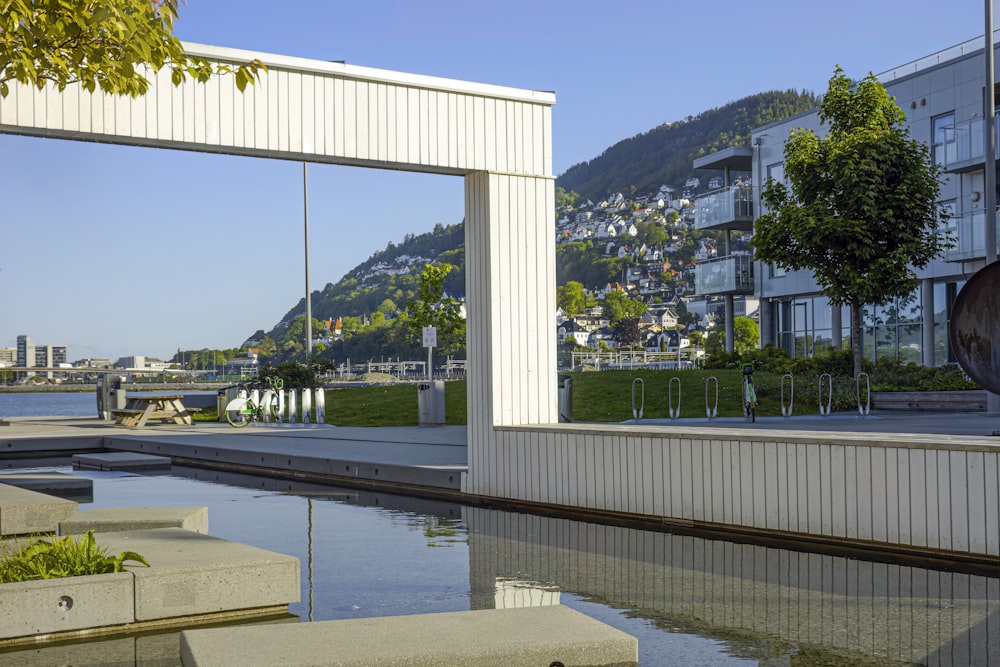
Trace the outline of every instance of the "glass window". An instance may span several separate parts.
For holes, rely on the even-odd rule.
[[[957,159],[955,128],[955,117],[953,112],[931,118],[932,128],[932,155],[936,164],[943,165],[954,163]]]

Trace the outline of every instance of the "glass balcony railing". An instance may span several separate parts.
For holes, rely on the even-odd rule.
[[[948,228],[955,246],[945,251],[945,261],[953,262],[966,261],[985,258],[986,254],[985,231],[985,221],[987,217],[984,210],[980,210],[952,217]],[[994,226],[997,226],[998,214],[994,213]]]
[[[946,142],[936,147],[938,151],[942,151],[940,158],[946,171],[959,171],[966,168],[981,165],[984,161],[984,120],[981,116],[944,128]],[[994,132],[996,151],[1000,157],[1000,135],[998,131],[996,119],[1000,113],[995,116],[993,127]]]
[[[753,190],[749,187],[734,186],[710,192],[695,199],[694,225],[696,229],[734,229],[748,231],[753,228]]]
[[[754,276],[753,259],[751,255],[731,255],[706,261],[698,264],[695,268],[695,286],[697,295],[742,294],[752,294],[754,290]]]

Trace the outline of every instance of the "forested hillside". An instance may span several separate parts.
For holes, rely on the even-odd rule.
[[[662,125],[649,131],[619,142],[588,162],[577,164],[558,177],[556,183],[567,191],[576,191],[585,199],[599,201],[611,193],[655,192],[661,185],[674,186],[678,192],[692,173],[693,159],[733,146],[749,146],[751,129],[815,108],[820,99],[811,93],[790,91],[760,93],[680,121]],[[711,172],[700,174],[705,179]]]

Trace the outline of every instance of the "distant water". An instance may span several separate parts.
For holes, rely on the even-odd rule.
[[[0,418],[32,417],[47,416],[74,417],[97,417],[97,401],[95,392],[91,390],[80,392],[37,393],[30,392],[20,393],[0,393]]]

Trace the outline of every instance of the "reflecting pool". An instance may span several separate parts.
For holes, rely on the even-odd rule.
[[[209,508],[209,533],[215,536],[295,556],[301,560],[302,597],[289,611],[306,621],[550,604],[564,604],[639,638],[640,665],[1000,665],[1000,578],[947,572],[479,508],[442,502],[174,466],[168,475],[146,476],[112,472],[77,471],[61,466],[44,468],[94,479],[93,502],[80,508],[202,504]],[[75,664],[119,664],[110,658],[87,658],[89,644],[58,647]],[[29,661],[38,651],[0,654],[0,664],[45,664]]]

